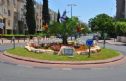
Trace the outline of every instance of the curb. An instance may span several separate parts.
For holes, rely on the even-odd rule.
[[[107,42],[109,44],[114,45],[123,46],[121,45],[125,46],[126,44],[125,43],[119,44],[115,43]]]
[[[31,58],[23,57],[10,54],[9,53],[5,51],[3,54],[5,56],[18,60],[24,61],[37,63],[48,64],[60,64],[73,65],[84,65],[97,64],[105,64],[118,61],[124,58],[125,56],[121,54],[119,56],[105,60],[89,61],[74,61],[76,62],[72,61],[53,61],[43,60],[39,60]]]
[[[122,43],[118,44],[119,43],[114,43],[106,41],[107,44],[116,45],[121,46],[119,45],[124,45],[125,47],[126,43]],[[97,42],[100,43],[104,43],[102,42]]]

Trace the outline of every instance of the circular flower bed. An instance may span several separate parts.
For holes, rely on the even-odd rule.
[[[47,53],[58,54],[59,50],[60,52],[61,47],[65,46],[62,44],[60,43],[44,44],[30,43],[28,43],[25,47],[28,51],[37,52]],[[74,48],[77,54],[85,54],[89,52],[88,47],[85,45],[78,44],[74,45],[73,43],[71,44],[65,45],[66,46],[73,48]],[[98,52],[102,49],[98,46],[95,45],[91,47],[91,52],[95,52],[93,53]]]

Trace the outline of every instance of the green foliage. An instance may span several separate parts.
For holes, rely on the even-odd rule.
[[[117,35],[122,36],[120,35],[126,36],[126,22],[116,22],[115,26],[116,24],[115,28],[116,26],[116,29]]]
[[[90,26],[92,31],[98,31],[102,33],[100,34],[107,33],[107,34],[111,33],[114,28],[113,23],[113,18],[109,16],[106,14],[100,14],[95,17],[90,19],[89,22],[89,26]]]
[[[47,32],[46,34],[44,31],[40,33],[36,33],[35,36],[39,36],[43,37],[47,36]]]
[[[76,55],[78,54],[74,55],[75,56],[71,58],[67,56],[63,55],[61,56],[60,54],[60,56],[55,54],[51,54],[39,53],[35,54],[37,53],[27,51],[25,48],[16,48],[14,49],[10,49],[6,51],[9,52],[11,54],[13,54],[19,56],[31,58],[42,60],[58,61],[81,61],[96,60],[102,60],[112,58],[120,55],[120,53],[116,51],[109,49],[103,49],[99,52],[91,55],[91,56],[89,59],[87,55]]]
[[[3,34],[5,35],[0,34],[2,36],[26,36],[22,34]]]
[[[86,34],[90,32],[88,25],[85,23],[80,23],[81,27],[81,33]]]
[[[35,13],[34,4],[34,0],[26,0],[26,21],[28,28],[28,33],[31,34],[35,34],[36,25],[35,18]]]
[[[43,0],[43,7],[42,11],[43,9],[42,14],[43,18],[42,16],[43,20],[43,24],[46,25],[44,24],[49,24],[50,20],[49,10],[48,5],[48,0]]]
[[[67,44],[67,37],[76,33],[76,28],[78,24],[79,20],[78,22],[78,18],[74,17],[72,18],[68,18],[65,22],[61,23],[57,22],[52,22],[54,23],[50,24],[48,31],[48,33],[52,35],[57,35],[55,36],[59,35],[63,40],[63,44]]]
[[[75,33],[76,32],[76,28],[78,21],[78,19],[75,18],[71,19],[66,20],[66,22],[62,23],[56,22],[52,22],[54,23],[50,25],[49,29],[49,33],[56,35],[59,34],[62,36],[64,35],[69,36]]]
[[[126,22],[126,19],[122,18],[114,18],[115,21],[120,22]]]

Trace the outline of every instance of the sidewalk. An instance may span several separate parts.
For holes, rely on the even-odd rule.
[[[12,40],[4,39],[0,39],[0,44],[10,44],[14,42]],[[17,40],[16,38],[15,43],[23,43],[32,42],[34,40],[25,39],[27,40],[21,40],[23,39]]]
[[[126,43],[114,41],[113,39],[111,40],[106,40],[106,44],[107,43],[115,45],[126,45]],[[105,41],[103,40],[99,40],[99,43],[103,43]]]

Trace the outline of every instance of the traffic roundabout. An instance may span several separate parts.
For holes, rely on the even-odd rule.
[[[123,62],[125,58],[125,56],[121,54],[118,56],[104,60],[98,60],[82,61],[54,61],[44,60],[40,60],[32,58],[19,56],[11,54],[7,52],[3,52],[5,53],[1,54],[1,58],[0,59],[11,63],[24,65],[28,65],[34,67],[38,67],[43,68],[41,67],[50,68],[92,68],[97,67],[95,68],[105,67],[109,67],[115,65],[117,65]]]

